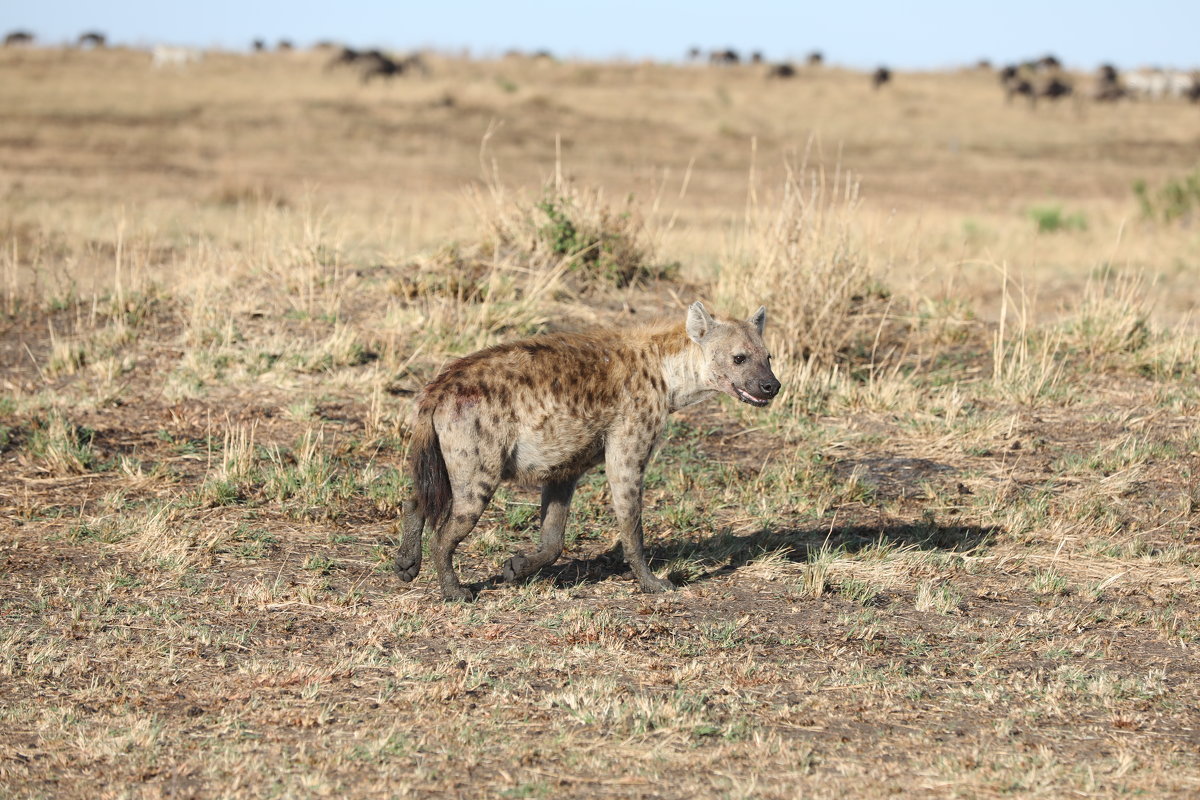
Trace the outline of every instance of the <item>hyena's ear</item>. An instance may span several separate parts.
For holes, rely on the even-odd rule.
[[[763,334],[765,328],[766,316],[766,310],[765,306],[760,306],[758,310],[749,318],[748,322],[756,327],[760,336]]]
[[[693,341],[699,344],[706,335],[711,332],[716,325],[716,321],[709,314],[700,301],[696,301],[689,308],[686,323],[686,332]]]

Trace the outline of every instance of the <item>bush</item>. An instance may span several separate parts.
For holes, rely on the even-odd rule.
[[[569,260],[571,272],[583,278],[584,282],[613,286],[619,288],[649,280],[671,278],[677,270],[678,264],[655,266],[650,264],[652,257],[644,238],[642,222],[630,209],[616,214],[606,206],[598,205],[588,214],[581,210],[569,196],[549,196],[536,204],[537,210],[544,214],[546,221],[539,229],[539,234],[552,252]]]
[[[476,241],[454,244],[412,261],[390,290],[408,301],[404,314],[416,315],[411,324],[423,331],[420,347],[436,352],[464,352],[490,345],[503,338],[532,334],[579,314],[578,295],[674,276],[679,265],[657,263],[654,243],[630,202],[624,209],[612,209],[599,191],[582,192],[569,186],[545,191],[538,201],[510,198],[497,181],[474,196],[482,233]],[[572,300],[571,311],[555,304],[561,300]]]
[[[1051,233],[1061,231],[1086,231],[1088,227],[1086,218],[1080,213],[1065,215],[1060,205],[1030,208],[1029,215],[1037,224],[1038,233]]]
[[[485,232],[478,242],[451,244],[409,264],[408,272],[393,284],[393,292],[409,299],[433,294],[471,303],[519,298],[527,294],[526,284],[544,286],[547,277],[560,271],[573,291],[586,291],[592,288],[621,288],[647,281],[674,277],[679,264],[658,264],[640,216],[630,208],[616,212],[605,203],[598,192],[587,194],[571,190],[558,193],[549,190],[541,200],[531,204],[506,202],[502,193],[493,189],[493,202],[481,210]]]
[[[1168,223],[1184,218],[1189,218],[1200,204],[1200,168],[1181,178],[1168,180],[1160,189],[1152,193],[1144,180],[1136,180],[1133,185],[1133,190],[1138,200],[1143,216],[1148,219]]]

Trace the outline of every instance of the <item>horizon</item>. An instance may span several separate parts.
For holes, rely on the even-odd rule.
[[[728,5],[712,1],[639,3],[628,0],[563,8],[543,0],[519,0],[501,8],[474,0],[406,7],[359,0],[339,4],[336,10],[317,2],[239,4],[228,0],[215,0],[203,8],[181,9],[141,0],[128,0],[103,7],[81,0],[48,0],[7,10],[7,30],[29,30],[39,47],[72,44],[83,31],[101,30],[113,46],[147,47],[163,44],[246,52],[260,38],[272,49],[285,39],[304,49],[322,40],[354,47],[376,47],[398,51],[423,49],[487,59],[514,50],[529,52],[544,50],[566,60],[685,62],[688,49],[734,49],[745,55],[760,50],[767,61],[800,61],[811,51],[821,51],[829,65],[863,69],[884,65],[900,70],[921,71],[970,66],[985,58],[997,65],[1057,55],[1069,69],[1092,69],[1104,62],[1126,69],[1151,66],[1188,69],[1200,66],[1200,50],[1191,34],[1200,24],[1200,5],[1168,0],[1149,0],[1130,16],[1128,4],[1071,2],[1048,7],[1033,0],[1015,0],[988,8],[968,7],[946,0],[926,0],[903,7],[858,1],[806,8],[776,0],[751,0],[738,6],[737,17],[729,17]]]

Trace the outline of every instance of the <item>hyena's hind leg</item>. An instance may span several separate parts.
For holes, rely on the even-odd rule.
[[[453,555],[458,545],[473,529],[500,483],[503,463],[503,446],[497,438],[490,436],[463,435],[463,430],[471,430],[469,419],[447,421],[447,431],[442,436],[442,449],[451,490],[450,512],[444,521],[435,528],[430,545],[430,552],[444,598],[448,600],[470,600],[474,596],[460,581],[453,567]]]
[[[472,600],[474,595],[460,581],[453,567],[453,555],[457,546],[473,529],[491,498],[495,484],[488,483],[490,488],[476,492],[455,492],[451,513],[445,523],[435,530],[431,545],[431,554],[443,595],[446,600]]]
[[[515,554],[507,560],[503,568],[504,579],[511,582],[522,580],[551,564],[561,555],[569,507],[577,481],[569,480],[545,485],[542,491],[541,504],[542,523],[539,549],[530,555]]]
[[[402,504],[402,535],[393,566],[396,573],[400,580],[410,582],[418,576],[422,565],[422,535],[425,524],[424,517],[420,512],[414,499],[409,499]]]

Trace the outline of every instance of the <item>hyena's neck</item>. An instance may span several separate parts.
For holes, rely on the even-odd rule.
[[[653,355],[660,365],[666,386],[669,413],[699,402],[716,394],[716,390],[710,386],[705,376],[703,350],[688,337],[681,325],[656,338],[657,347],[653,348]]]

